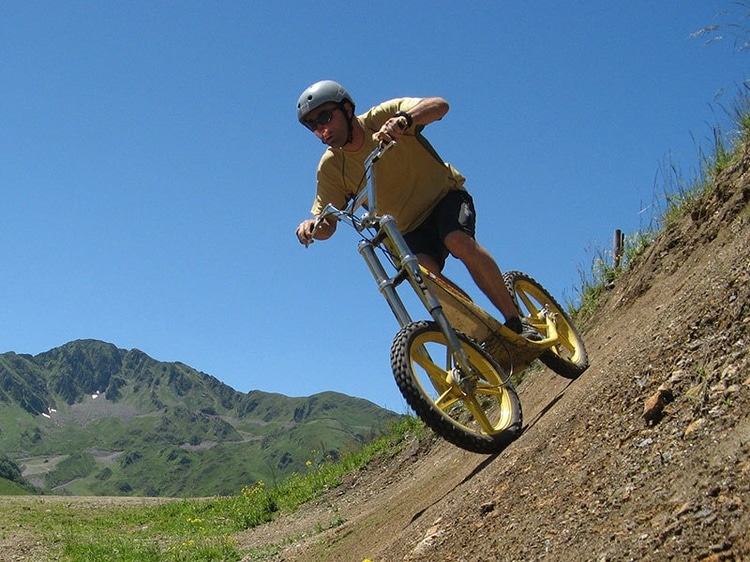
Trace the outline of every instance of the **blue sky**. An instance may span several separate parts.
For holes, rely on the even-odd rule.
[[[0,264],[0,351],[36,354],[76,339],[97,338],[126,349],[137,348],[161,361],[180,361],[216,377],[240,391],[261,390],[300,397],[329,389],[365,398],[399,412],[407,411],[390,374],[388,351],[397,328],[357,252],[355,235],[342,227],[333,239],[304,249],[293,235],[298,222],[307,217],[314,190],[314,170],[324,147],[295,120],[297,95],[310,83],[327,77],[344,83],[362,111],[389,97],[443,95],[452,110],[424,133],[443,156],[465,175],[478,208],[478,238],[504,269],[520,269],[534,276],[561,301],[575,298],[575,287],[597,248],[609,248],[616,227],[630,234],[650,221],[649,205],[662,193],[665,164],[672,161],[687,176],[694,175],[701,146],[711,147],[712,127],[723,122],[747,73],[747,55],[737,51],[733,38],[708,44],[690,34],[709,25],[744,22],[742,9],[732,2],[687,0],[472,2],[202,2],[192,1],[68,2],[12,0],[0,3]],[[445,273],[477,295],[460,264],[453,259]]]

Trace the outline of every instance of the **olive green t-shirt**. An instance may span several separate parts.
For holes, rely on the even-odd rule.
[[[412,127],[402,137],[375,165],[377,180],[377,208],[379,215],[389,214],[394,216],[402,232],[409,232],[421,224],[440,200],[451,190],[464,189],[465,178],[449,164],[443,162],[428,142],[420,133],[421,127]],[[357,118],[365,130],[365,140],[362,147],[355,153],[329,147],[321,158],[317,173],[317,192],[311,211],[316,216],[329,202],[340,209],[366,185],[364,161],[377,144],[371,137],[398,111],[407,111],[419,102],[419,98],[401,98],[382,103]]]

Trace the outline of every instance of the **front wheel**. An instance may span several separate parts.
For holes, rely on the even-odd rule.
[[[438,434],[456,446],[477,453],[497,453],[519,436],[522,429],[522,417],[520,401],[507,376],[484,349],[466,335],[457,333],[462,347],[468,358],[473,374],[458,383],[455,375],[460,370],[447,343],[447,339],[434,321],[420,321],[408,324],[397,333],[391,348],[391,364],[397,385],[407,402],[422,420]]]
[[[589,366],[587,354],[583,341],[570,319],[557,302],[535,279],[519,271],[511,271],[504,274],[504,280],[508,289],[522,316],[528,318],[535,327],[545,335],[546,316],[551,315],[558,333],[558,343],[538,357],[546,366],[559,375],[570,379],[574,379],[581,375]]]

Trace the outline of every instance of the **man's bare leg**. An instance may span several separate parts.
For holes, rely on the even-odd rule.
[[[507,319],[519,316],[519,313],[505,284],[499,267],[492,256],[470,236],[462,231],[455,231],[448,234],[444,242],[451,254],[463,262],[475,282],[492,303],[503,315]]]

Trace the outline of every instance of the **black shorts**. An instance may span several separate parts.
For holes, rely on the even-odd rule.
[[[449,253],[443,241],[449,233],[458,230],[465,232],[473,238],[475,234],[476,216],[473,200],[468,192],[461,190],[453,190],[440,200],[426,220],[415,229],[404,235],[406,241],[411,251],[415,254],[426,254],[435,260],[442,268]]]

